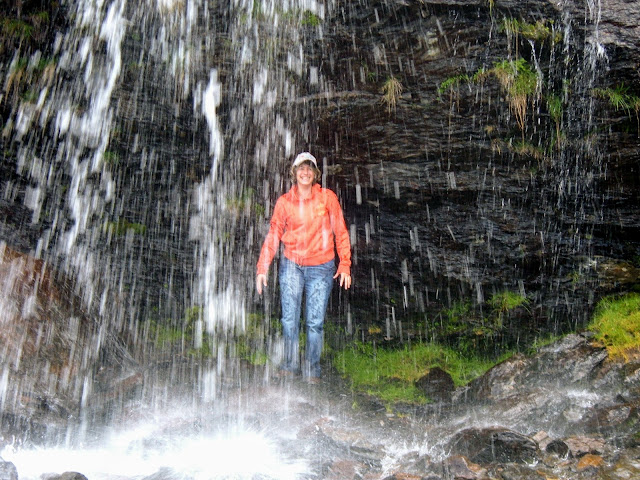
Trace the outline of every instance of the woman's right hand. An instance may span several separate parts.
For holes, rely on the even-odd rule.
[[[258,293],[258,294],[262,294],[263,288],[267,286],[267,278],[266,274],[258,274],[256,278],[256,289]]]

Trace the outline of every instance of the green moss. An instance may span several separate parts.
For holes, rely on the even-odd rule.
[[[518,154],[531,157],[537,160],[541,160],[545,157],[545,153],[543,149],[526,141],[520,140],[515,141],[510,139],[509,145],[509,149]]]
[[[536,90],[538,81],[538,77],[527,61],[522,58],[515,60],[505,60],[495,63],[493,68],[489,72],[496,76],[500,81],[502,85],[509,94],[513,96],[520,95],[532,95]]]
[[[246,316],[246,326],[244,331],[236,337],[235,353],[237,357],[242,359],[253,365],[266,365],[269,359],[268,352],[268,348],[266,343],[267,333],[272,327],[272,322],[275,323],[275,319],[265,318],[264,314],[251,313]]]
[[[510,107],[514,114],[521,131],[524,132],[526,112],[529,99],[536,91],[538,86],[538,76],[525,59],[521,58],[514,60],[506,60],[496,63],[489,73],[493,74],[499,81],[503,89],[507,95]]]
[[[255,195],[255,189],[248,188],[241,196],[227,199],[227,208],[232,211],[238,214],[242,212],[248,213],[251,209],[251,213],[259,217],[263,217],[266,211],[264,206],[256,203],[254,199]]]
[[[51,68],[55,69],[57,62],[55,58],[48,57],[44,57],[39,60],[37,65],[36,66],[36,70],[39,74],[40,73],[44,72]]]
[[[555,123],[555,134],[552,145],[558,148],[564,144],[565,136],[561,129],[561,125],[564,112],[564,103],[561,96],[554,94],[546,95],[546,103],[550,118]]]
[[[103,154],[103,158],[106,163],[110,165],[117,165],[119,162],[119,157],[117,153],[116,152],[107,150]]]
[[[48,23],[50,18],[49,13],[46,11],[35,12],[31,17],[31,18],[35,24],[39,25],[44,23]]]
[[[178,321],[171,319],[160,320],[156,319],[151,319],[147,321],[148,337],[149,341],[158,349],[164,351],[177,352],[181,352],[191,356],[206,357],[211,357],[213,354],[213,345],[211,336],[205,332],[203,332],[202,344],[195,348],[196,330],[197,321],[201,319],[202,313],[202,308],[197,306],[186,309],[182,318]]]
[[[472,316],[471,307],[471,302],[454,302],[451,307],[443,310],[442,312],[445,318],[444,332],[446,335],[460,333],[468,329],[469,320]]]
[[[593,89],[593,95],[599,98],[606,99],[609,103],[616,111],[623,110],[629,113],[634,110],[637,115],[640,110],[640,97],[637,96],[628,92],[628,87],[623,84],[620,84],[613,87],[603,88],[597,88]]]
[[[512,18],[507,18],[502,21],[501,30],[514,35],[520,35],[528,40],[537,41],[543,41],[550,38],[553,42],[558,42],[562,40],[562,34],[559,32],[555,32],[547,25],[550,23],[543,20],[536,21],[535,23],[530,23],[520,20]]]
[[[259,0],[254,0],[253,3],[252,11],[252,15],[254,19],[258,19],[263,18],[263,13],[262,2],[258,1]]]
[[[354,391],[374,395],[388,404],[398,402],[425,403],[429,400],[415,387],[414,383],[432,368],[439,367],[448,372],[456,385],[463,385],[487,371],[495,363],[475,357],[463,357],[455,350],[432,343],[423,343],[399,349],[375,348],[372,344],[356,343],[336,354],[333,360],[334,367],[340,372],[343,377],[349,380]]]
[[[302,18],[302,25],[315,27],[320,25],[321,23],[321,19],[317,15],[312,12],[307,10],[308,11],[304,11]]]
[[[21,96],[24,101],[31,103],[36,103],[36,100],[37,102],[40,93],[32,89],[27,89]]]
[[[470,81],[470,77],[465,74],[462,74],[450,77],[449,77],[440,84],[438,88],[438,95],[441,96],[445,93],[452,91],[458,87],[462,83],[466,83]]]
[[[606,297],[599,302],[589,327],[596,333],[596,339],[604,344],[612,358],[621,358],[627,360],[640,352],[640,293],[629,293],[623,295]]]
[[[27,39],[31,38],[33,34],[33,26],[26,22],[18,19],[5,18],[2,22],[2,34],[10,38]]]
[[[128,221],[124,219],[120,219],[115,222],[106,222],[104,225],[104,230],[109,231],[113,234],[117,236],[125,235],[129,230],[136,234],[142,235],[146,233],[146,226],[142,224],[138,223],[133,223]]]
[[[551,334],[547,334],[542,337],[536,337],[531,345],[527,349],[527,353],[531,355],[535,355],[539,350],[544,347],[552,344],[560,339],[562,337],[555,335]]]
[[[496,312],[503,313],[513,310],[521,306],[525,306],[529,304],[529,300],[524,296],[519,293],[507,290],[493,294],[487,302],[492,309]]]
[[[563,106],[563,102],[560,96],[555,94],[551,94],[546,97],[546,102],[548,111],[550,116],[552,120],[558,124],[562,119],[564,109]]]

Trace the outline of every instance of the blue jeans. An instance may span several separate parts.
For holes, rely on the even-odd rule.
[[[315,266],[301,266],[283,256],[281,256],[279,275],[281,298],[283,335],[284,339],[284,360],[281,369],[296,372],[300,369],[299,348],[299,342],[300,322],[303,292],[306,300],[305,309],[306,331],[307,335],[305,353],[305,367],[302,375],[314,377],[319,377],[321,373],[320,360],[323,344],[323,323],[336,269],[334,260]]]

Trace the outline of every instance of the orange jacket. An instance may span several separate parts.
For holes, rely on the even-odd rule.
[[[336,246],[340,261],[336,272],[350,274],[351,254],[349,235],[338,199],[334,192],[315,184],[312,188],[312,196],[308,199],[300,200],[296,184],[277,200],[271,220],[269,231],[263,244],[257,266],[257,274],[266,274],[270,264],[278,249],[281,240],[284,245],[284,253],[285,257],[302,266],[313,266],[328,262],[334,258]]]

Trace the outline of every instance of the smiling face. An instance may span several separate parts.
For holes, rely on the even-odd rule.
[[[296,170],[296,183],[300,186],[313,185],[315,177],[315,172],[312,166],[306,163],[300,165]]]
[[[311,186],[319,180],[319,176],[320,172],[313,165],[310,161],[306,161],[301,164],[293,169],[292,176],[295,181],[299,187]]]

